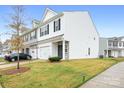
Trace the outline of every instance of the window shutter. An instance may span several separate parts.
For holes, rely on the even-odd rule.
[[[40,38],[41,36],[41,27],[40,29]]]
[[[59,19],[59,31],[61,28],[61,19]]]
[[[49,23],[47,26],[47,34],[49,34]]]
[[[54,22],[54,33],[55,31],[55,20]]]

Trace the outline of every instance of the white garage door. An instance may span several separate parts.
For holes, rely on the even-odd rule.
[[[34,49],[31,49],[31,53],[32,59],[36,59],[37,57],[37,55],[36,48],[32,48]]]
[[[50,47],[48,46],[44,47],[40,47],[40,58],[43,59],[48,59],[50,56]]]

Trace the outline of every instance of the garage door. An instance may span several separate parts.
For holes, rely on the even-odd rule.
[[[44,47],[40,47],[40,58],[43,59],[48,59],[50,56],[50,47],[48,46]]]
[[[32,59],[36,59],[37,57],[37,55],[36,48],[32,48],[31,51],[31,53]]]

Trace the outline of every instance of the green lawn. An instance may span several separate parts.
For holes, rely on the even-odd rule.
[[[123,61],[124,59],[124,58],[121,58],[117,59],[83,59],[75,60],[65,61],[58,63],[40,62],[32,63],[24,65],[22,66],[26,66],[31,68],[32,69],[24,73],[15,75],[9,75],[3,76],[3,78],[5,81],[5,87],[22,87],[20,88],[24,87],[28,88],[33,87],[33,88],[37,87],[48,88],[63,88],[74,87],[78,87],[84,83],[82,79],[83,79],[81,73],[82,75],[82,73],[86,75],[86,81],[97,75],[99,73],[103,71],[109,67],[115,64],[120,61]]]
[[[0,57],[0,62],[3,62],[4,60],[5,59]]]

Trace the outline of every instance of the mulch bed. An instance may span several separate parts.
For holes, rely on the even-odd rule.
[[[4,70],[1,72],[5,75],[11,75],[19,73],[23,73],[31,69],[27,67],[21,67],[18,69],[14,68],[12,69]]]

